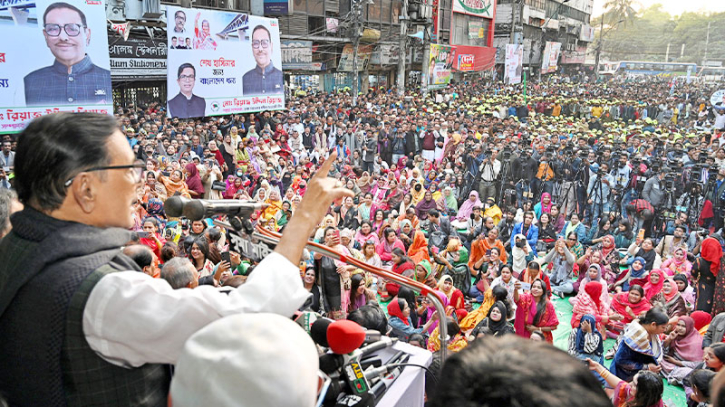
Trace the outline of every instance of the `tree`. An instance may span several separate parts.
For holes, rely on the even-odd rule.
[[[632,24],[635,20],[637,16],[637,12],[634,7],[634,0],[608,0],[605,4],[605,9],[608,10],[604,13],[605,23],[611,24],[623,20],[622,24],[625,26]]]

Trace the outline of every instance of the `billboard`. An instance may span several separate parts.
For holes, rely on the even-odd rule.
[[[354,48],[352,44],[347,44],[343,49],[338,64],[337,71],[342,72],[353,72]],[[363,71],[368,68],[373,50],[373,45],[362,45],[358,47],[358,71]]]
[[[542,68],[541,73],[551,73],[556,71],[559,57],[561,49],[561,43],[555,42],[546,42],[543,56],[542,57]]]
[[[167,113],[170,117],[189,118],[284,109],[284,84],[279,27],[276,19],[270,19],[239,13],[174,7],[168,6],[167,11],[167,41],[169,45],[167,60],[167,88],[168,92]]]
[[[493,18],[494,14],[495,3],[494,0],[453,0],[453,12],[472,15],[480,17]]]
[[[452,67],[455,60],[455,47],[437,44],[430,44],[430,72],[428,82],[428,89],[441,89],[446,87],[450,82],[452,75]]]
[[[293,3],[289,0],[264,0],[263,4],[264,14],[267,15],[271,15],[280,16],[292,14],[292,5]]]
[[[33,1],[3,0],[0,4],[0,30],[5,40],[0,48],[0,133],[12,133],[21,131],[33,118],[60,111],[82,112],[88,111],[112,114],[113,106],[105,7],[103,0],[65,0],[61,2],[42,0]]]
[[[474,71],[474,66],[475,56],[471,54],[459,54],[458,57],[458,67],[457,67],[459,71]]]
[[[167,71],[166,58],[167,58],[168,46],[165,39],[160,40],[132,37],[124,41],[121,37],[110,38],[109,50],[111,69],[111,77],[121,79],[152,79],[161,77],[166,78]]]
[[[506,49],[505,69],[504,78],[504,82],[508,84],[517,84],[521,82],[523,67],[523,52],[524,46],[521,44],[507,44]]]

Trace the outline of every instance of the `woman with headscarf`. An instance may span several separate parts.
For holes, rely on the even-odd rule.
[[[690,314],[690,317],[694,320],[695,328],[699,332],[701,336],[705,335],[708,329],[713,318],[712,315],[703,311],[695,311]]]
[[[415,278],[415,263],[407,256],[406,256],[404,251],[396,247],[392,252],[392,264],[391,271],[396,274],[411,278]],[[399,291],[403,288],[400,285],[392,281],[387,281],[385,285],[385,291],[391,296],[399,295]]]
[[[616,333],[622,332],[625,326],[630,323],[641,314],[649,310],[652,306],[646,299],[644,295],[644,289],[638,285],[633,285],[629,291],[615,294],[610,305],[610,320],[606,328]]]
[[[632,285],[646,285],[648,273],[646,269],[647,264],[645,259],[641,257],[635,257],[630,265],[630,269],[621,272],[614,285],[610,290],[613,288],[618,289],[618,291],[628,291]]]
[[[659,268],[661,264],[661,256],[654,250],[655,246],[653,240],[650,238],[646,238],[639,243],[636,240],[628,249],[626,258],[620,261],[620,264],[624,265],[631,261],[629,258],[642,257],[645,261],[645,270],[648,272],[655,268]]]
[[[170,197],[178,192],[182,196],[187,198],[191,198],[187,185],[184,181],[183,177],[183,172],[180,170],[173,170],[168,177],[164,176],[163,174],[159,174],[158,181],[162,183],[166,190],[168,195],[166,196]],[[191,162],[190,165],[194,165]],[[199,184],[201,181],[199,178]]]
[[[568,353],[575,358],[582,360],[591,359],[599,363],[603,363],[603,347],[604,339],[602,331],[598,329],[598,324],[594,315],[588,314],[581,316],[579,323],[573,328],[568,339]]]
[[[400,186],[397,180],[393,179],[388,182],[388,190],[384,199],[384,203],[385,202],[389,210],[398,209],[404,199],[405,195],[405,191]]]
[[[465,291],[470,291],[470,273],[467,266],[468,258],[468,251],[461,243],[459,239],[455,238],[451,238],[448,243],[445,250],[437,254],[434,251],[433,256],[436,265],[443,265],[443,273],[452,277],[454,286]]]
[[[465,334],[460,329],[459,325],[451,318],[446,318],[446,320],[448,331],[448,336],[447,349],[452,352],[456,353],[461,351],[469,344]],[[435,353],[439,351],[441,346],[440,341],[440,335],[437,326],[431,334],[427,346],[428,351]]]
[[[189,193],[192,198],[202,198],[204,194],[204,189],[202,181],[197,168],[195,164],[193,162],[187,163],[185,167],[186,183]]]
[[[442,292],[447,296],[449,300],[449,304],[456,309],[465,309],[465,303],[463,293],[459,289],[454,286],[452,277],[449,275],[443,275],[439,281],[437,286],[438,290]]]
[[[412,223],[407,219],[403,219],[402,221],[397,222],[399,227],[397,231],[398,236],[404,244],[406,251],[410,248],[413,242],[415,235],[416,230],[412,227]]]
[[[389,190],[389,188],[384,177],[379,177],[377,181],[370,191],[372,195],[372,202],[375,207],[381,208],[388,205],[385,199]]]
[[[431,263],[427,260],[423,260],[416,265],[415,270],[414,279],[419,282],[426,285],[432,289],[437,289],[437,284]],[[447,297],[443,296],[446,298],[446,306],[448,305]]]
[[[535,279],[531,285],[530,292],[520,293],[521,289],[521,283],[517,281],[514,293],[514,301],[517,306],[515,324],[516,334],[525,338],[530,338],[532,332],[537,331],[542,333],[547,342],[553,343],[553,337],[552,332],[555,330],[559,323],[553,303],[549,299],[549,293],[547,289],[547,284],[541,279]]]
[[[661,362],[662,374],[670,384],[681,384],[683,381],[702,360],[704,352],[702,346],[703,338],[695,327],[695,322],[690,316],[684,316],[679,318],[678,322],[674,329],[666,338],[663,343],[665,350],[664,360]]]
[[[324,239],[325,230],[329,227],[334,227],[334,217],[328,213],[323,219],[314,235],[314,241],[322,243]]]
[[[716,281],[718,275],[721,267],[721,260],[723,253],[722,248],[718,240],[713,238],[708,237],[701,244],[700,256],[695,259],[692,270],[692,278],[696,281],[697,301],[695,309],[707,312],[712,312]]]
[[[419,202],[416,206],[416,216],[421,220],[426,220],[428,217],[428,211],[436,208],[436,203],[432,196],[432,194],[430,191],[426,191],[424,195],[424,199]]]
[[[422,182],[418,182],[417,180],[413,179],[411,182],[409,193],[411,194],[412,198],[411,204],[416,207],[418,203],[422,201],[425,195],[426,190],[424,187]]]
[[[458,210],[457,215],[453,221],[451,222],[451,226],[458,229],[467,227],[467,222],[472,212],[474,207],[483,207],[482,203],[479,198],[478,191],[472,190],[469,195],[469,199],[465,200],[460,206]]]
[[[415,264],[419,264],[421,261],[425,260],[429,262],[431,261],[427,245],[427,240],[423,231],[419,230],[416,230],[412,243],[408,250],[408,257],[410,257]]]
[[[236,172],[236,153],[233,145],[232,138],[231,134],[227,134],[224,138],[222,144],[224,148],[220,150],[224,161],[223,172],[224,177],[225,177]]]
[[[651,271],[647,277],[647,281],[643,287],[645,291],[645,297],[648,301],[652,302],[653,297],[661,292],[664,283],[666,278],[665,274],[661,270],[657,269]]]
[[[265,222],[269,222],[274,220],[276,215],[278,211],[282,210],[282,202],[278,188],[273,188],[269,194],[269,198],[265,202],[268,206],[262,212],[260,216],[260,220]]]
[[[670,276],[681,274],[685,275],[688,280],[691,278],[692,263],[687,258],[687,252],[685,248],[681,247],[674,248],[673,256],[663,262],[660,268]]]
[[[552,204],[551,199],[551,195],[547,192],[542,193],[540,202],[534,206],[534,210],[537,219],[540,218],[542,213],[550,213],[551,208]]]
[[[595,281],[589,281],[584,287],[577,296],[577,300],[573,308],[573,312],[570,325],[574,328],[579,328],[581,319],[586,315],[593,316],[596,322],[596,331],[603,333],[605,332],[605,326],[609,321],[609,305],[602,301],[602,293],[606,291],[606,287],[600,283]]]
[[[447,214],[452,213],[456,213],[458,209],[457,201],[453,193],[453,189],[449,186],[448,186],[443,189],[443,193],[441,198],[437,202],[437,209],[442,213]]]
[[[387,306],[388,316],[389,314],[388,323],[392,330],[392,336],[399,338],[406,342],[410,336],[414,334],[421,334],[428,335],[431,326],[437,322],[437,312],[422,326],[416,329],[416,324],[414,324],[411,317],[415,314],[415,310],[410,305],[408,301],[399,297],[395,297]]]
[[[475,338],[486,330],[490,331],[489,335],[499,337],[508,334],[515,334],[514,326],[507,320],[507,315],[508,311],[506,306],[502,301],[497,301],[490,308],[486,317],[477,325],[475,327],[471,333],[471,337]]]
[[[380,242],[376,247],[376,251],[383,263],[384,264],[389,264],[392,259],[393,249],[398,248],[402,250],[405,250],[403,243],[397,237],[394,230],[388,226],[383,232],[383,236]]]
[[[489,288],[484,294],[484,299],[480,306],[466,315],[465,318],[462,318],[459,323],[462,330],[467,331],[471,330],[475,327],[487,316],[490,309],[496,301],[500,301],[507,305],[507,319],[511,320],[515,311],[515,305],[512,298],[509,297],[509,292],[504,286],[497,286],[499,287]]]
[[[672,279],[676,285],[676,287],[686,305],[688,312],[690,312],[693,310],[695,303],[695,295],[694,288],[690,285],[687,277],[683,274],[677,274],[672,277]]]
[[[654,306],[658,306],[664,310],[665,310],[673,323],[677,322],[677,318],[688,314],[688,310],[685,302],[678,290],[677,285],[673,279],[669,278],[664,281],[662,289],[660,292],[650,299],[650,301]]]

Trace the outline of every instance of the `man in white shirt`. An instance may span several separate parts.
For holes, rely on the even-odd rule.
[[[497,158],[497,149],[491,149],[491,155],[481,163],[480,167],[481,175],[479,187],[480,199],[485,202],[490,197],[496,198],[496,187],[495,183],[501,169],[501,163]]]
[[[136,189],[143,181],[144,163],[136,163],[133,152],[111,116],[92,113],[59,113],[35,119],[22,133],[17,147],[16,184],[19,198],[27,207],[10,218],[14,228],[0,243],[0,335],[7,344],[23,345],[0,347],[0,386],[10,405],[57,405],[59,399],[77,405],[166,405],[170,375],[165,365],[176,363],[186,340],[199,329],[229,314],[265,312],[290,317],[310,296],[301,283],[298,265],[307,239],[334,199],[353,195],[326,176],[334,159],[328,160],[309,182],[307,191],[293,219],[288,224],[276,250],[258,265],[245,284],[226,295],[207,285],[190,290],[175,290],[166,282],[135,271],[139,267],[119,250],[130,238],[137,198]],[[54,162],[54,171],[45,171],[46,162]]]

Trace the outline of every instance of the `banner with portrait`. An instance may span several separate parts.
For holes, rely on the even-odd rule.
[[[437,44],[430,44],[430,71],[428,83],[428,89],[441,89],[446,87],[450,82],[452,75],[452,68],[455,61],[455,47]]]
[[[546,42],[544,52],[542,59],[542,66],[541,73],[549,73],[556,72],[561,49],[561,43],[557,42]]]
[[[4,40],[0,46],[0,133],[13,133],[22,131],[33,118],[60,111],[81,112],[99,112],[112,115],[113,109],[111,78],[104,0],[65,0],[61,2],[45,0],[0,0],[0,31]]]
[[[521,44],[507,44],[506,48],[505,67],[504,82],[508,84],[516,84],[521,83],[523,68],[523,52],[524,46]]]
[[[284,109],[284,82],[278,20],[238,13],[174,7],[168,6],[167,11],[167,42],[169,46],[167,58],[167,87],[168,91],[167,112],[168,117],[190,118]]]

